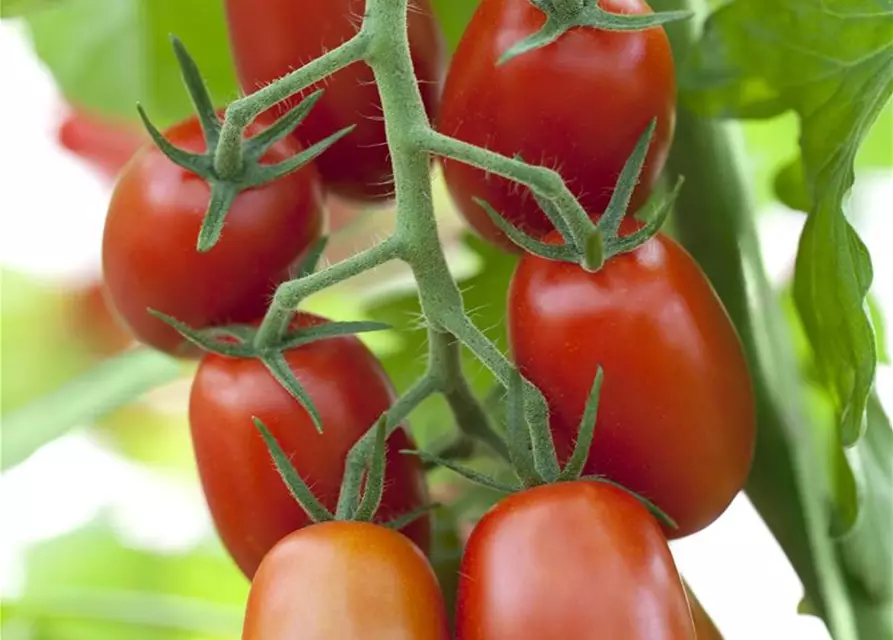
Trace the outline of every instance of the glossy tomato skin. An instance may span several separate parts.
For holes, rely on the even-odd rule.
[[[284,536],[309,524],[307,516],[288,491],[273,465],[266,447],[251,419],[256,416],[269,428],[315,495],[333,511],[336,504],[348,450],[390,406],[395,394],[377,360],[357,338],[350,336],[319,340],[285,352],[286,360],[320,412],[324,432],[318,435],[308,413],[275,380],[260,361],[208,355],[200,363],[191,389],[189,417],[197,466],[210,511],[223,542],[242,571],[251,578],[265,554]],[[388,441],[386,484],[379,516],[384,522],[427,504],[427,490],[419,459],[398,453],[416,446],[402,427]],[[420,518],[403,530],[423,551],[428,552],[430,531],[429,519]],[[297,321],[305,326],[325,322],[316,316],[301,314]]]
[[[434,573],[423,553],[407,538],[388,529],[368,523],[352,522],[327,522],[294,532],[277,544],[264,560],[254,578],[248,602],[242,640],[329,640],[337,638],[361,638],[365,640],[448,640],[448,634],[443,599]]]
[[[184,347],[184,340],[175,330],[147,313],[147,308],[158,310],[196,328],[219,324],[250,322],[262,316],[278,283],[288,278],[289,269],[320,235],[323,221],[319,177],[311,164],[277,181],[239,194],[229,211],[221,239],[208,253],[197,253],[196,244],[211,192],[205,180],[172,163],[159,149],[151,145],[143,148],[125,167],[114,190],[105,225],[102,250],[104,275],[113,306],[138,340],[157,349],[177,355],[196,355],[197,351]],[[164,133],[173,144],[192,152],[204,152],[205,145],[197,119],[191,118]],[[291,157],[300,150],[295,142],[276,143],[262,161],[273,164]],[[247,131],[248,136],[258,133],[260,127],[252,125]]]
[[[660,526],[640,503],[623,490],[606,484],[580,481],[541,486],[509,496],[491,509],[473,529],[462,558],[457,607],[457,640],[500,640],[508,637],[529,640],[563,640],[567,638],[614,638],[626,640],[694,640],[695,636],[685,592]]]
[[[356,129],[319,157],[317,163],[327,188],[347,198],[368,201],[389,198],[393,193],[392,175],[379,96],[371,69],[363,63],[355,63],[276,107],[267,117],[279,117],[315,89],[324,88],[325,94],[295,133],[303,144],[311,145],[347,126],[357,125]],[[245,93],[250,93],[345,42],[356,33],[365,9],[365,0],[228,0],[226,4],[230,37],[240,83]],[[428,0],[414,0],[407,21],[413,62],[423,100],[430,119],[435,117],[441,92],[446,58],[444,40]]]
[[[588,28],[573,29],[548,46],[517,57],[498,67],[495,62],[513,45],[536,31],[544,23],[544,14],[527,0],[482,0],[455,53],[446,82],[438,127],[441,132],[509,156],[519,154],[524,160],[558,169],[591,217],[605,210],[622,167],[650,121],[657,117],[657,128],[630,211],[634,211],[645,201],[657,182],[669,152],[675,124],[676,87],[674,65],[667,37],[662,27],[638,32],[610,32]],[[447,160],[443,165],[448,188],[460,212],[479,235],[508,250],[520,251],[498,228],[472,197],[483,198],[507,219],[537,238],[554,229],[526,188],[467,165]],[[601,0],[598,6],[612,13],[640,14],[652,12],[644,0]]]
[[[750,468],[755,436],[755,410],[752,386],[740,340],[723,307],[700,268],[682,247],[661,233],[635,251],[610,259],[601,271],[591,275],[574,264],[553,262],[526,254],[517,266],[509,289],[509,341],[520,370],[543,391],[550,405],[552,429],[560,456],[569,456],[598,365],[603,367],[604,377],[595,436],[584,473],[601,473],[652,500],[675,520],[679,528],[667,534],[678,538],[700,530],[718,518],[744,484]],[[637,224],[627,219],[621,233],[630,232]]]

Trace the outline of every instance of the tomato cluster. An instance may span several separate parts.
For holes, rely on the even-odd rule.
[[[122,171],[110,206],[103,243],[104,274],[112,304],[138,341],[175,355],[200,357],[188,408],[198,471],[219,536],[239,567],[253,582],[242,638],[262,640],[293,638],[448,638],[448,616],[436,577],[426,558],[431,546],[429,520],[421,516],[395,532],[382,524],[428,505],[424,473],[405,425],[388,436],[383,495],[372,522],[313,522],[285,485],[253,420],[261,421],[321,504],[332,511],[337,506],[348,453],[394,401],[394,390],[377,360],[355,336],[325,337],[283,346],[280,364],[305,392],[318,416],[283,385],[260,350],[247,357],[225,352],[202,354],[150,308],[199,330],[216,328],[234,342],[256,329],[274,291],[319,238],[324,225],[323,194],[370,202],[390,196],[391,167],[370,68],[358,63],[336,73],[324,82],[325,94],[292,136],[270,146],[260,162],[275,164],[350,124],[359,127],[314,161],[278,180],[242,191],[233,200],[220,241],[207,252],[196,252],[196,239],[211,197],[210,185],[151,146],[140,151]],[[500,501],[477,523],[464,546],[455,613],[455,635],[462,639],[532,638],[696,638],[691,609],[667,540],[699,531],[718,517],[745,483],[752,455],[755,416],[750,378],[738,336],[714,291],[694,260],[671,238],[658,234],[591,273],[576,264],[522,254],[508,290],[507,323],[512,354],[520,372],[544,393],[559,463],[570,458],[597,369],[605,372],[596,431],[580,479],[526,488]],[[575,27],[548,45],[498,64],[507,49],[542,26],[545,14],[528,0],[482,0],[446,72],[442,38],[428,2],[416,0],[409,15],[409,43],[424,105],[441,133],[502,153],[558,168],[593,221],[603,213],[623,166],[649,122],[657,123],[630,212],[646,201],[659,179],[672,139],[675,114],[674,66],[665,31],[659,26],[631,32]],[[364,0],[328,0],[313,6],[291,0],[226,0],[231,40],[241,83],[247,93],[343,43],[355,33]],[[547,243],[563,242],[536,200],[515,184],[455,161],[445,161],[445,179],[459,210],[478,233],[500,246],[517,250],[475,201],[484,199],[520,230]],[[186,151],[204,152],[207,138],[195,117],[164,132],[169,142]],[[642,0],[598,0],[609,13],[647,15],[651,10]],[[250,137],[297,103],[300,95],[272,108],[245,131]],[[292,330],[318,329],[329,321],[298,312]],[[645,508],[642,497],[656,504],[676,525],[662,524]],[[619,227],[621,236],[637,232],[641,224],[628,216]]]

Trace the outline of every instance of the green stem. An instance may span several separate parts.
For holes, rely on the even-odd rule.
[[[368,32],[364,27],[355,36],[341,45],[280,79],[229,105],[221,131],[215,159],[215,169],[218,176],[225,179],[237,176],[242,169],[243,161],[243,131],[262,112],[343,68],[363,59],[371,38]]]
[[[460,344],[452,334],[430,330],[428,334],[430,355],[430,370],[440,377],[440,389],[449,404],[459,428],[462,433],[489,446],[494,452],[505,460],[509,459],[508,451],[504,440],[493,428],[490,418],[474,394],[462,371]]]
[[[753,466],[746,489],[749,497],[782,547],[804,585],[808,598],[819,608],[835,639],[857,638],[854,618],[829,536],[827,510],[814,480],[822,472],[805,429],[805,411],[798,401],[802,396],[799,374],[782,314],[763,267],[754,226],[754,213],[738,155],[740,149],[731,127],[698,118],[680,105],[675,141],[668,165],[668,177],[685,175],[687,182],[676,204],[676,221],[680,239],[709,276],[739,332],[751,366],[757,400],[758,433]],[[692,22],[667,26],[677,60],[683,60],[696,37]],[[652,0],[654,11],[705,8],[699,0]],[[748,297],[748,278],[758,298],[759,313],[751,315]],[[763,356],[772,357],[772,362],[763,362]]]
[[[572,237],[564,239],[573,242],[582,253],[591,243],[590,237],[595,233],[589,216],[567,186],[559,173],[546,167],[530,165],[521,160],[510,158],[489,150],[469,144],[428,129],[419,131],[418,139],[420,144],[431,153],[479,168],[527,186],[537,195],[550,201],[554,206],[555,210],[543,209],[558,229],[566,228]],[[555,219],[556,214],[561,217]]]
[[[399,256],[400,243],[394,236],[355,255],[318,272],[284,283],[277,289],[270,307],[256,335],[255,343],[258,348],[277,343],[287,330],[298,304],[311,295],[395,259]]]

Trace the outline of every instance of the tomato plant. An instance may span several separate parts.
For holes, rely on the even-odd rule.
[[[498,59],[513,45],[542,26],[545,14],[527,0],[482,0],[455,53],[446,82],[438,128],[443,133],[509,156],[519,154],[524,160],[558,169],[590,217],[603,212],[612,194],[614,183],[643,129],[655,117],[659,123],[638,188],[634,194],[631,212],[645,201],[658,179],[670,149],[675,119],[676,88],[673,59],[665,32],[660,27],[637,32],[612,32],[589,28],[569,31],[552,44],[499,64]],[[538,238],[554,228],[528,190],[508,180],[462,163],[448,160],[444,162],[445,180],[460,212],[479,235],[507,249],[517,250],[472,198],[482,198],[516,226]],[[599,6],[612,13],[643,14],[652,11],[643,0],[599,0]]]
[[[272,466],[267,448],[251,422],[255,416],[266,424],[301,475],[326,507],[332,508],[337,500],[347,452],[390,405],[394,391],[375,357],[353,336],[317,340],[285,352],[287,364],[318,408],[324,431],[318,434],[309,415],[257,359],[236,359],[207,354],[200,364],[193,383],[189,405],[189,416],[195,454],[204,491],[219,534],[238,566],[251,578],[265,554],[285,535],[311,522],[295,501]],[[419,460],[399,454],[400,450],[414,447],[408,432],[399,428],[388,441],[387,478],[380,518],[393,518],[424,505],[428,496]],[[410,524],[404,531],[425,552],[429,548],[429,523],[424,517]],[[325,320],[308,314],[299,315],[297,326],[315,326]]]
[[[513,276],[509,290],[508,321],[510,344],[520,370],[545,393],[551,408],[551,424],[558,450],[565,457],[570,454],[597,366],[604,368],[605,380],[595,437],[586,468],[587,472],[603,474],[656,502],[680,527],[670,535],[683,536],[698,531],[718,517],[742,488],[750,468],[755,436],[755,408],[752,387],[740,341],[723,307],[700,268],[682,247],[662,234],[635,250],[612,259],[594,275],[575,265],[548,261],[532,255],[523,256]],[[637,225],[627,220],[624,231],[630,232]]]
[[[295,638],[310,640],[328,640],[332,638],[362,638],[372,640],[447,640],[448,636],[443,600],[435,575],[423,553],[409,540],[398,533],[370,523],[350,522],[328,522],[314,525],[291,534],[276,545],[262,562],[252,583],[242,636],[243,640],[265,640]]]
[[[622,638],[626,640],[695,639],[694,630],[685,592],[660,526],[640,503],[621,489],[603,483],[579,481],[536,487],[503,499],[477,523],[468,541],[461,565],[456,620],[458,640],[487,640],[499,638],[529,638],[539,640],[595,637]]]
[[[356,33],[366,0],[330,0],[322,3],[312,0],[227,0],[226,5],[230,35],[241,86],[246,93],[250,93],[339,45]],[[356,125],[356,129],[319,158],[317,163],[326,187],[345,197],[362,200],[379,200],[393,196],[393,182],[381,111],[381,104],[371,68],[362,64],[355,64],[338,72],[319,85],[307,87],[303,92],[280,104],[271,112],[280,115],[314,89],[321,87],[327,92],[296,133],[302,142],[309,145],[347,126]],[[434,117],[437,111],[445,60],[443,37],[427,0],[415,1],[408,25],[413,64],[428,116]]]
[[[208,183],[172,162],[157,148],[149,145],[130,161],[118,180],[109,207],[104,231],[102,253],[104,276],[113,306],[139,341],[169,353],[184,355],[183,340],[175,330],[147,312],[151,308],[198,328],[232,322],[250,322],[261,317],[277,284],[288,277],[289,270],[321,233],[322,214],[318,176],[311,164],[277,181],[240,193],[234,200],[220,243],[207,253],[196,253],[196,242],[209,199]],[[170,141],[188,151],[203,152],[206,147],[198,120],[191,118],[165,132]],[[272,147],[262,161],[271,164],[293,156],[298,149],[295,143],[281,141]],[[259,126],[251,126],[248,133],[260,132]]]

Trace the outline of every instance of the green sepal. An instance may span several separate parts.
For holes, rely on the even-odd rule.
[[[310,417],[317,432],[322,434],[323,428],[321,417],[312,400],[303,385],[299,382],[284,356],[280,351],[273,353],[265,353],[261,360],[273,376],[287,392],[301,404]]]
[[[367,471],[365,475],[365,486],[360,500],[353,516],[354,521],[371,521],[380,506],[383,495],[387,449],[386,442],[387,430],[386,426],[387,422],[385,414],[376,421],[371,430],[374,434],[374,445],[367,461]]]
[[[325,235],[315,242],[307,252],[301,261],[297,269],[295,276],[297,278],[303,278],[313,274],[316,270],[320,260],[329,242],[329,237]]]
[[[515,473],[523,486],[532,486],[540,483],[540,478],[536,468],[531,450],[531,437],[524,413],[524,389],[523,380],[519,371],[513,367],[509,381],[507,399],[506,424],[507,446],[509,454]]]
[[[578,478],[582,481],[586,481],[603,483],[617,488],[628,494],[639,502],[664,526],[670,529],[675,530],[678,526],[674,520],[654,503],[640,494],[629,489],[621,484],[600,475],[588,475]]]
[[[288,332],[283,338],[282,342],[274,346],[274,350],[279,351],[292,349],[313,342],[324,339],[392,329],[391,325],[384,323],[372,321],[353,321],[351,322],[333,322],[310,327],[305,327]]]
[[[170,143],[151,121],[142,106],[137,103],[137,110],[146,131],[161,152],[177,165],[193,173],[203,176],[213,176],[213,160],[205,154],[196,154],[182,150]]]
[[[253,422],[263,438],[276,468],[290,492],[311,520],[316,523],[329,521],[333,520],[333,515],[317,498],[304,480],[293,467],[287,455],[281,448],[277,440],[259,418],[252,417]]]
[[[226,182],[209,179],[210,191],[209,204],[201,226],[196,246],[198,252],[206,252],[212,249],[220,239],[226,217],[234,201],[240,190],[238,186]]]
[[[183,80],[189,93],[205,138],[207,149],[216,148],[220,136],[221,124],[205,82],[196,63],[180,39],[171,34],[170,39],[178,62]]]
[[[603,378],[603,368],[599,366],[588,398],[580,425],[577,440],[570,458],[559,476],[559,480],[566,481],[576,480],[581,476],[583,469],[588,458],[594,437]]]
[[[244,157],[259,161],[265,153],[277,142],[283,139],[293,132],[303,121],[325,92],[320,88],[308,96],[283,116],[263,131],[245,141],[243,147]]]
[[[236,343],[220,340],[221,335],[225,336],[227,332],[226,328],[218,327],[208,329],[196,330],[172,317],[150,308],[146,311],[151,315],[161,320],[173,328],[186,339],[200,348],[204,351],[231,358],[245,358],[255,356],[255,351],[252,345],[244,343]],[[242,336],[246,334],[240,328],[229,330],[230,336]]]
[[[621,223],[628,211],[631,198],[638,183],[657,124],[656,118],[650,121],[645,130],[640,136],[632,152],[627,159],[617,180],[607,208],[597,224],[597,228],[603,233],[606,238],[615,238],[619,231]]]
[[[523,39],[512,46],[499,58],[497,65],[505,64],[516,57],[547,46],[557,40],[569,30],[580,27],[588,27],[611,31],[639,31],[690,18],[694,15],[692,11],[673,11],[636,15],[610,13],[600,8],[596,1],[592,0],[583,6],[577,17],[561,17],[549,12],[548,6],[544,2],[536,5],[547,14],[546,22],[539,31]]]
[[[288,159],[272,165],[267,165],[256,162],[246,163],[243,174],[238,183],[243,190],[260,186],[277,180],[301,168],[314,160],[342,138],[354,130],[357,125],[350,125],[314,144]]]
[[[519,485],[512,485],[500,482],[486,475],[469,468],[454,463],[448,460],[442,459],[434,455],[421,450],[400,450],[401,454],[418,456],[422,461],[446,468],[462,476],[468,480],[481,486],[506,494],[516,492],[524,488]]]
[[[390,520],[379,524],[389,529],[396,530],[400,530],[442,506],[438,503],[432,503],[412,510],[402,515],[396,517]]]
[[[513,243],[530,253],[552,261],[576,262],[576,253],[570,245],[563,244],[553,245],[534,239],[514,226],[500,215],[495,210],[489,203],[479,198],[473,198],[474,202],[483,208],[490,218]]]

